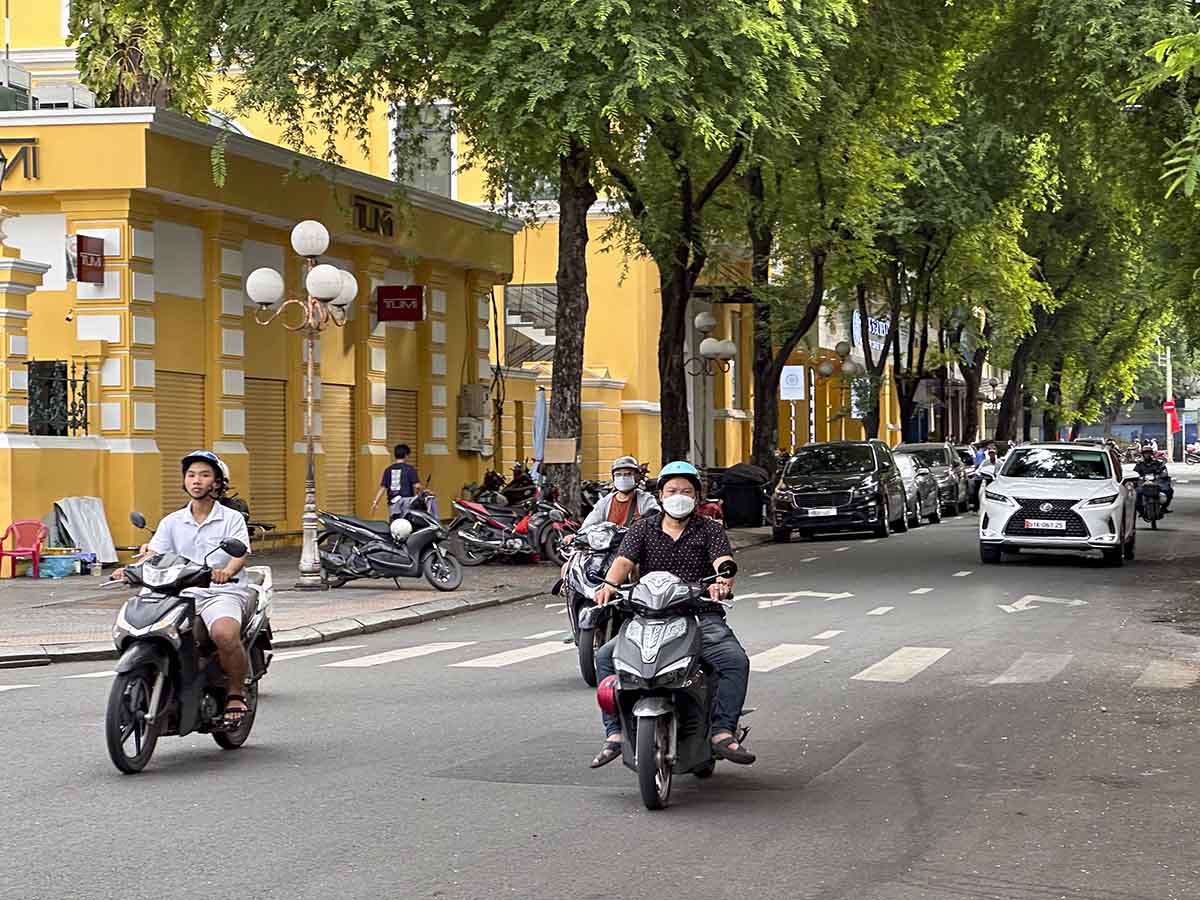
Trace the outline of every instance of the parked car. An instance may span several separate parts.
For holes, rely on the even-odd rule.
[[[975,449],[968,445],[961,445],[954,448],[955,452],[963,463],[969,470],[975,468]]]
[[[905,454],[896,454],[895,459],[905,485],[908,519],[910,526],[920,525],[923,519],[927,519],[931,525],[941,521],[941,506],[936,480],[929,469],[918,465],[912,456]]]
[[[950,444],[942,443],[925,443],[903,444],[896,448],[895,454],[912,456],[918,467],[928,468],[937,481],[940,501],[944,510],[951,515],[967,512],[969,504],[968,470]]]
[[[808,538],[820,532],[870,530],[880,537],[887,537],[893,529],[902,532],[908,528],[906,495],[902,476],[890,449],[880,440],[811,444],[800,448],[790,457],[771,499],[771,523],[775,542],[787,542],[794,530]]]
[[[1075,551],[1100,551],[1107,563],[1118,566],[1135,557],[1137,479],[1124,475],[1119,456],[1108,448],[1066,443],[1041,443],[1013,448],[982,491],[979,533],[981,562],[988,564],[1000,562],[1003,554],[1024,548],[1059,549]]]

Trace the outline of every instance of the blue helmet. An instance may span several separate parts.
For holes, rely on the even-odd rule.
[[[702,493],[702,484],[699,472],[695,466],[686,461],[673,461],[663,467],[658,476],[657,483],[660,490],[668,479],[675,477],[685,477],[693,484],[698,496]]]

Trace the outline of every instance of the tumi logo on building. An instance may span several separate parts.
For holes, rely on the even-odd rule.
[[[24,180],[39,180],[40,174],[38,138],[0,138],[0,184],[8,181],[10,176],[20,167]]]
[[[376,201],[361,195],[354,195],[353,200],[353,219],[354,225],[358,230],[387,237],[394,237],[394,223],[393,210],[391,204]]]

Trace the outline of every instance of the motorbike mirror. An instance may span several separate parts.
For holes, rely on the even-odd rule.
[[[917,470],[917,475],[922,476],[928,476],[932,474],[930,469],[926,467],[922,467]]]
[[[717,573],[723,578],[733,578],[736,574],[738,570],[737,564],[732,560],[727,560],[718,567]]]
[[[233,558],[242,558],[247,554],[248,549],[244,543],[237,539],[233,538],[227,538],[221,541],[220,549]]]
[[[591,606],[585,608],[580,612],[578,620],[578,628],[585,630],[594,630],[596,626],[596,620],[599,616],[601,612],[601,607]]]
[[[147,529],[147,523],[143,514],[135,511],[130,514],[130,521],[136,529]]]

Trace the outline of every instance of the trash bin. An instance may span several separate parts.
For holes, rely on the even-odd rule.
[[[764,523],[763,515],[766,496],[764,487],[769,481],[769,474],[759,467],[743,463],[721,471],[718,483],[711,493],[724,501],[725,524],[729,527],[759,527]]]

